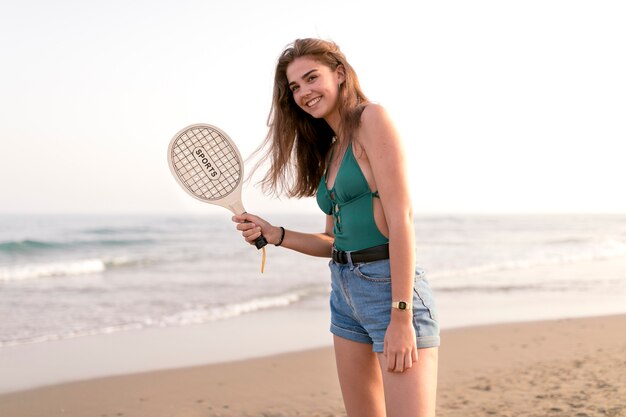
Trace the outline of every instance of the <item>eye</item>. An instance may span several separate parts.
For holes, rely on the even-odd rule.
[[[308,82],[312,82],[313,81],[317,78],[317,75],[312,75],[308,77],[307,80]]]
[[[290,85],[290,89],[292,93],[294,93],[300,88],[296,85],[292,85],[291,87]]]

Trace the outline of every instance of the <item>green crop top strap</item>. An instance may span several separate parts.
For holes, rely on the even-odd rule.
[[[375,222],[373,210],[373,198],[380,198],[377,190],[372,192],[363,173],[360,168],[352,150],[352,142],[347,148],[337,174],[333,187],[328,189],[326,181],[328,165],[320,181],[316,195],[318,205],[323,212],[334,217],[334,224],[335,246],[338,250],[347,251],[359,250],[388,243],[388,238],[381,233]],[[334,150],[331,149],[328,166],[332,160]]]

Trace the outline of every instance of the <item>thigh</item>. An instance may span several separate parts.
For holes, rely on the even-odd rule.
[[[338,336],[334,336],[334,344],[338,375],[345,407],[348,417],[385,417],[385,401],[381,371],[375,354],[372,350],[371,344],[355,342]]]
[[[418,349],[418,361],[413,363],[412,368],[401,373],[387,372],[386,359],[382,354],[378,354],[383,380],[386,403],[387,417],[435,417],[435,412],[438,364],[438,348],[432,348]]]

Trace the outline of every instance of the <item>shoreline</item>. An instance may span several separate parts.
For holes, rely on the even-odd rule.
[[[332,345],[332,335],[328,331],[329,313],[319,307],[309,306],[287,313],[282,309],[265,310],[225,320],[187,326],[144,329],[11,346],[0,348],[0,395],[46,386],[96,378],[231,362]]]
[[[297,304],[277,309],[262,310],[225,320],[179,327],[153,328],[4,347],[0,349],[0,394],[69,382],[110,376],[229,362],[332,346],[326,295]],[[607,294],[585,288],[576,291],[535,293],[531,291],[485,294],[445,292],[436,294],[442,332],[485,325],[498,325],[502,323],[535,322],[567,318],[605,316],[626,313],[620,294]],[[518,281],[529,277],[544,277],[550,274],[581,280],[593,273],[611,280],[625,280],[626,257],[612,259],[575,263],[555,268],[548,266],[505,272]],[[499,271],[481,274],[486,280],[497,280]]]
[[[594,415],[622,416],[626,411],[626,382],[623,378],[626,368],[626,314],[608,316],[475,326],[443,330],[440,352],[438,403],[438,416],[448,417],[496,415],[549,415],[553,416]],[[71,417],[132,415],[138,417],[195,416],[292,416],[301,415],[344,416],[331,346],[310,349],[238,361],[105,377],[60,384],[0,395],[0,414],[14,417],[61,416]]]

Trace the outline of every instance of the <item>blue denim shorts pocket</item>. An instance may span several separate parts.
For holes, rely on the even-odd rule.
[[[361,278],[372,282],[389,283],[391,282],[390,269],[389,260],[382,260],[366,263],[357,264],[354,269],[354,273]]]

